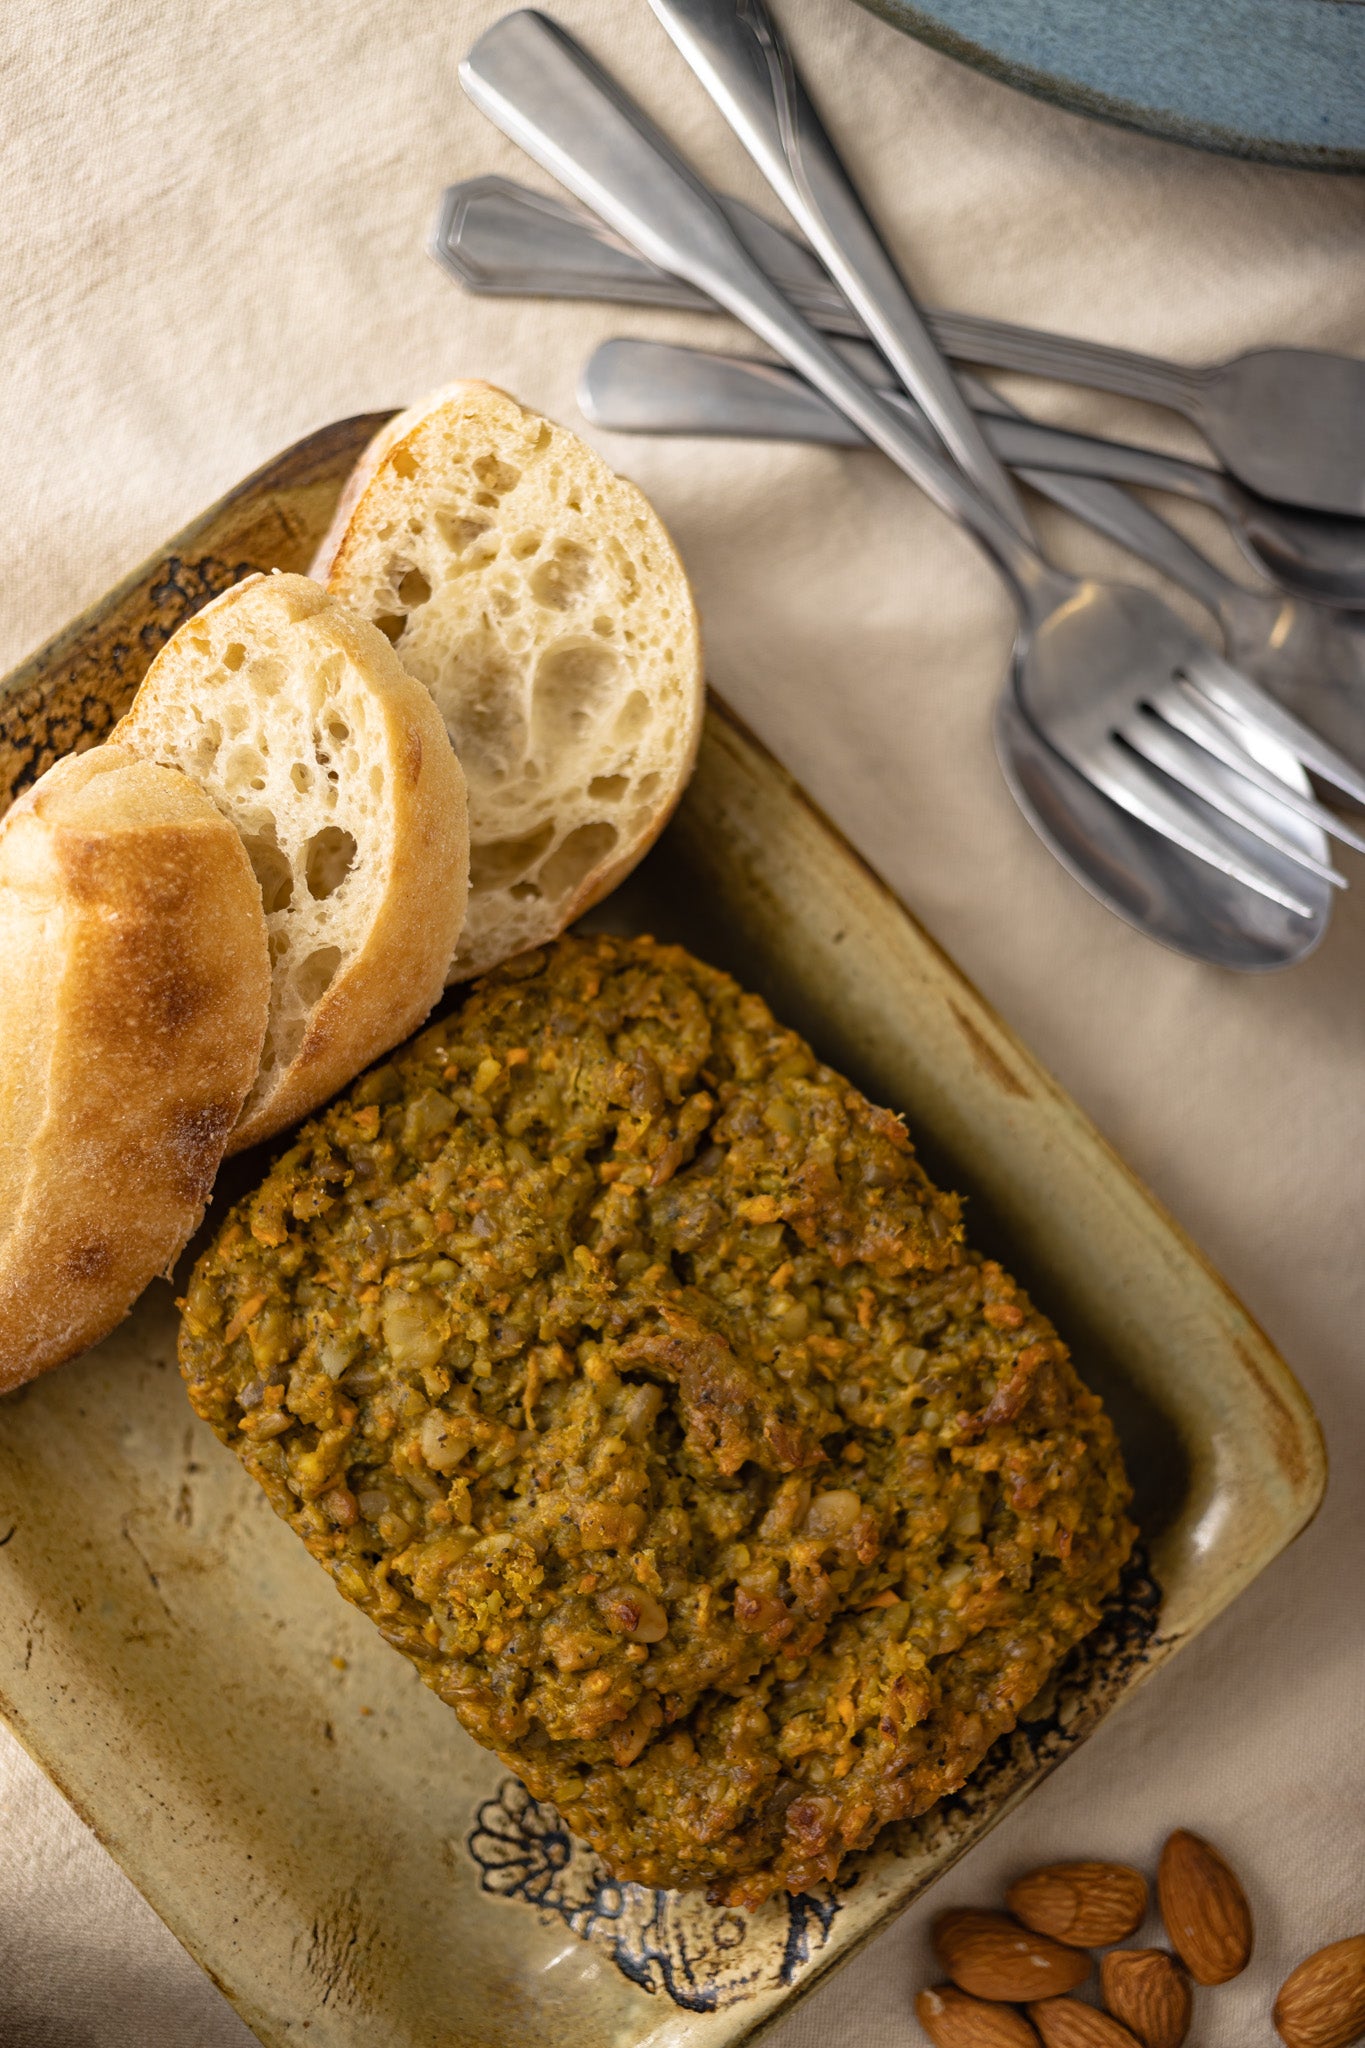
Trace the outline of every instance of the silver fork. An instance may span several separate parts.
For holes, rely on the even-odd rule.
[[[699,311],[718,310],[694,286],[653,266],[583,208],[533,190],[501,175],[489,174],[456,183],[445,190],[430,243],[431,255],[463,286],[474,293],[586,298]],[[1365,519],[1284,505],[1259,495],[1220,469],[1146,448],[1034,425],[1035,431],[1053,436],[1049,467],[1169,492],[1207,505],[1223,517],[1252,566],[1297,595],[1336,606],[1365,607]],[[824,332],[850,339],[866,337],[866,328],[838,288],[801,241],[733,197],[718,196],[740,239],[800,312]],[[925,319],[942,348],[969,361],[993,361],[989,338],[998,326],[967,315],[929,312]]]
[[[1009,515],[1019,502],[1006,500],[1000,487],[1007,475],[870,220],[807,94],[766,0],[650,0],[654,11],[772,185],[881,351],[974,482]],[[1152,620],[1154,639],[1171,650],[1183,688],[1126,701],[1121,681],[1111,675],[1108,693],[1073,688],[1069,699],[1054,672],[1023,675],[1026,704],[1039,725],[1073,764],[1083,754],[1093,769],[1105,730],[1238,823],[1251,827],[1246,805],[1209,773],[1209,755],[1240,771],[1264,791],[1273,792],[1275,777],[1241,759],[1235,736],[1194,697],[1201,692],[1216,712],[1231,712],[1228,678],[1209,665],[1219,659],[1199,644],[1180,660],[1168,622]],[[1130,528],[1152,517],[1110,488],[1072,484],[1055,492],[1062,500],[1097,497],[1104,512]],[[1293,792],[1284,804],[1358,848],[1357,834]],[[1195,743],[1196,752],[1175,745],[1167,727]]]
[[[1028,484],[1168,575],[1194,595],[1218,619],[1227,657],[1359,766],[1365,766],[1365,615],[1251,589],[1228,576],[1138,498],[1105,481],[1052,470],[1050,433],[1010,408],[1000,395],[965,373],[960,381],[996,454]],[[579,403],[588,420],[611,431],[805,441],[845,447],[869,447],[859,430],[789,369],[752,358],[633,338],[614,338],[599,345],[585,365],[579,383]],[[914,403],[887,386],[885,366],[863,345],[847,344],[888,402],[907,409]]]
[[[1302,916],[1310,911],[1275,867],[1260,861],[1204,807],[1221,812],[1288,860],[1330,882],[1342,879],[1255,804],[1242,801],[1213,770],[1231,751],[1253,787],[1262,779],[1224,717],[1249,717],[1285,741],[1315,771],[1365,799],[1365,781],[1264,693],[1218,658],[1157,599],[1137,589],[1067,576],[1041,558],[1003,471],[995,504],[948,464],[795,312],[740,243],[714,197],[622,90],[554,22],[529,10],[504,17],[481,37],[460,69],[466,91],[492,120],[654,262],[689,279],[734,313],[813,382],[981,544],[1010,587],[1021,617],[1011,678],[1021,700],[1064,757],[1112,800],[1190,852]],[[950,376],[933,393],[941,412],[956,405],[968,423],[954,422],[965,441],[977,430]],[[1192,805],[1173,781],[1203,800]]]

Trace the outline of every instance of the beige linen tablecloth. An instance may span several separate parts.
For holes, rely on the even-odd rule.
[[[928,1975],[927,1920],[943,1904],[988,1900],[1030,1859],[1108,1854],[1148,1865],[1170,1826],[1206,1830],[1244,1871],[1257,1914],[1257,1960],[1240,1982],[1200,2001],[1203,2048],[1266,2041],[1273,1988],[1305,1950],[1365,1927],[1365,1747],[1361,1743],[1365,1310],[1360,1243],[1365,1181],[1365,868],[1317,958],[1279,978],[1235,979],[1161,952],[1098,909],[1054,864],[1013,808],[992,759],[988,715],[1011,633],[1007,604],[973,550],[878,457],[593,437],[650,492],[683,549],[699,594],[713,678],[1149,1181],[1264,1321],[1318,1404],[1336,1483],[1316,1526],[1215,1626],[941,1885],[779,2029],[781,2048],[913,2041],[912,1995]],[[4,351],[0,380],[0,664],[16,661],[223,489],[294,438],[331,418],[409,400],[456,374],[481,374],[575,426],[574,379],[590,347],[616,331],[737,345],[729,322],[462,297],[422,252],[441,186],[490,168],[545,182],[462,98],[454,65],[498,7],[489,0],[328,0],[305,10],[282,0],[24,0],[7,11],[0,65]],[[1086,123],[1000,88],[898,36],[845,0],[786,0],[785,14],[828,115],[925,298],[1198,360],[1273,340],[1365,351],[1365,183],[1240,165]],[[10,1739],[0,1734],[0,2048],[245,2048],[246,2030]],[[558,0],[556,11],[614,66],[710,174],[757,202],[757,178],[640,0]],[[1178,422],[1109,400],[1034,386],[1052,415],[1199,449]],[[1100,564],[1105,550],[1057,525],[1067,556]],[[1234,562],[1212,520],[1190,513],[1186,529]]]

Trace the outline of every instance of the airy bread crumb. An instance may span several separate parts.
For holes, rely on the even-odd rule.
[[[280,574],[247,578],[188,620],[158,654],[115,738],[155,761],[183,769],[237,827],[261,886],[273,969],[269,1024],[259,1074],[228,1149],[238,1151],[299,1119],[420,1023],[440,993],[462,921],[468,882],[468,832],[463,775],[429,695],[407,675],[384,636],[304,577]]]
[[[388,636],[405,668],[429,688],[468,776],[472,848],[468,914],[449,978],[460,981],[553,936],[615,886],[661,831],[690,772],[699,736],[704,695],[698,623],[686,576],[668,535],[647,500],[575,436],[485,383],[454,384],[391,421],[361,459],[311,572]]]

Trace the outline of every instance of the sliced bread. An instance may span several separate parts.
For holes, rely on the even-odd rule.
[[[686,575],[669,537],[647,500],[575,436],[485,383],[463,382],[394,418],[365,452],[311,571],[387,636],[405,667],[430,690],[468,776],[471,838],[471,902],[449,979],[458,981],[552,937],[610,890],[640,858],[663,827],[691,770],[699,736],[704,694],[698,624]]]
[[[271,967],[259,891],[239,836],[194,783],[113,744],[60,760],[11,808],[0,827],[0,1393],[94,1343],[119,1321],[150,1280],[172,1264],[201,1218],[228,1137],[258,1070],[268,1011]]]
[[[439,994],[462,924],[468,880],[468,828],[462,771],[428,693],[409,677],[383,635],[303,576],[248,577],[188,620],[158,654],[114,738],[148,758],[184,770],[238,829],[261,886],[273,968],[269,1023],[260,1070],[228,1148],[237,1151],[295,1122],[420,1024]]]

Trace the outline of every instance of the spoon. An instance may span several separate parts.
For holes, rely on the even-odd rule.
[[[1354,516],[1365,514],[1365,362],[1325,351],[1280,347],[1249,351],[1219,364],[1182,366],[1125,349],[1044,333],[999,321],[976,321],[970,334],[951,316],[941,316],[936,327],[944,346],[961,359],[1083,385],[1147,401],[1182,414],[1195,425],[1228,471],[1261,496],[1322,512]]]
[[[686,310],[719,311],[698,289],[647,262],[583,209],[494,174],[447,187],[430,245],[436,260],[465,288],[476,293],[603,299]],[[1156,451],[1076,434],[1069,437],[1070,467],[1077,473],[1103,476],[1204,502],[1222,515],[1254,568],[1294,592],[1330,604],[1365,607],[1365,521],[1281,505],[1258,495],[1221,470]],[[805,245],[737,200],[722,196],[721,203],[742,241],[793,303],[822,331],[850,338],[866,338],[866,328]],[[927,323],[941,344],[940,321],[950,320],[963,337],[977,333],[973,316],[927,313]],[[983,343],[978,340],[965,350],[967,360],[982,360]]]
[[[492,120],[657,262],[677,269],[740,316],[808,374],[952,515],[965,518],[1012,579],[1046,579],[1049,597],[1064,588],[1073,625],[1105,627],[1101,612],[1146,594],[1094,592],[1096,603],[1077,601],[1076,586],[1041,565],[1015,526],[945,465],[793,311],[748,255],[704,186],[626,96],[556,24],[530,11],[507,16],[485,32],[460,68],[466,91]],[[1326,899],[1313,880],[1192,800],[1175,800],[1163,785],[1147,810],[1163,826],[1276,902],[1289,920],[1274,919],[1263,905],[1245,919],[1238,915],[1246,889],[1231,895],[1220,879],[1203,895],[1171,866],[1172,850],[1141,845],[1135,861],[1126,859],[1135,828],[1106,803],[1031,731],[1013,699],[997,717],[1009,782],[1062,859],[1100,898],[1156,936],[1207,957],[1252,967],[1285,964],[1311,947],[1326,918]],[[1153,599],[1148,609],[1181,634],[1178,622]],[[1064,814],[1071,820],[1054,843],[1049,828]]]
[[[996,393],[967,374],[960,380],[994,452],[1040,492],[1166,573],[1194,595],[1218,619],[1227,655],[1360,766],[1365,767],[1365,618],[1304,600],[1259,592],[1236,582],[1138,500],[1111,485],[1050,470],[1054,433],[1017,413]],[[792,372],[776,365],[674,345],[623,338],[602,343],[584,366],[578,394],[586,418],[607,430],[807,441],[838,446],[869,446],[856,427]],[[883,388],[885,400],[914,414],[912,403],[893,389]]]
[[[952,315],[939,320],[938,347],[999,367],[1091,385],[1179,410],[1195,423],[1231,471],[1263,495],[1337,513],[1365,514],[1365,362],[1314,350],[1262,349],[1213,366],[1183,367],[1129,351],[991,321],[973,321],[970,342]],[[762,0],[649,0],[654,12],[768,179],[907,387],[938,425],[922,370],[923,391],[913,388],[896,353],[896,322],[889,319],[878,270],[895,270],[859,203],[846,206],[847,178],[832,178],[833,154],[795,72],[789,50]]]
[[[1016,662],[1015,683],[1027,710],[1048,740],[1111,797],[1152,821],[1149,780],[1133,784],[1131,754],[1139,756],[1285,851],[1292,849],[1205,776],[1209,752],[1276,794],[1275,778],[1255,775],[1206,714],[1208,705],[1251,713],[1358,801],[1365,784],[1338,755],[1329,767],[1316,739],[1290,727],[1262,691],[1248,696],[1161,605],[1126,587],[1065,578],[1042,560],[1001,465],[945,362],[854,189],[795,69],[791,53],[764,0],[650,0],[653,10],[804,233],[885,357],[977,489],[991,497],[1024,539],[1024,553],[1002,558],[988,533],[962,504],[956,513],[985,545],[1013,587],[1026,635],[1035,636]],[[1361,851],[1365,841],[1329,813],[1293,797],[1288,804]],[[1070,484],[1068,490],[1143,519],[1152,517],[1110,487]],[[843,394],[826,385],[826,395],[855,417]],[[1174,691],[1158,675],[1166,656]],[[1195,746],[1172,745],[1172,728]]]

